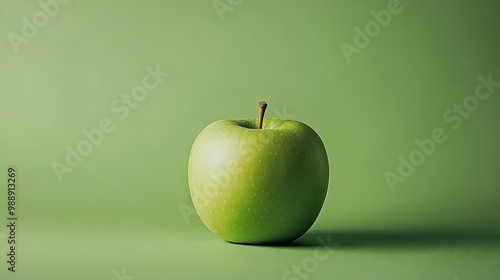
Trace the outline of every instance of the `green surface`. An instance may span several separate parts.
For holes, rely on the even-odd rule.
[[[499,4],[495,1],[402,1],[398,7],[390,1],[241,1],[220,17],[211,1],[70,1],[46,18],[38,1],[0,0],[0,183],[0,221],[0,279],[123,279],[121,270],[139,279],[279,279],[295,265],[310,264],[319,247],[314,233],[340,244],[307,276],[312,279],[497,279],[500,275],[500,220],[499,124],[500,87],[479,87],[482,100],[472,97],[482,78],[500,81]],[[297,119],[313,127],[325,143],[330,162],[330,187],[320,216],[299,247],[250,247],[226,243],[213,236],[194,215],[187,184],[187,161],[192,142],[205,125],[220,119],[256,117],[256,102],[263,99],[269,103],[268,117]],[[8,272],[5,260],[7,230],[6,195],[8,165],[18,169],[18,273]],[[390,187],[383,173],[398,174],[399,156],[406,160],[419,154],[415,141],[430,138],[442,139],[413,172]],[[79,146],[90,153],[58,177],[53,168],[54,162],[64,164],[69,149]],[[371,10],[391,9],[391,20],[378,31]],[[340,46],[354,45],[357,38],[359,49],[346,58]],[[367,41],[355,34],[367,25],[374,36]],[[83,130],[94,135],[97,145],[85,146]],[[35,16],[39,26],[36,31],[22,27]],[[464,104],[471,112],[455,113],[454,104]],[[169,72],[144,80],[152,71]],[[128,101],[132,91],[141,102]],[[94,130],[102,129],[102,140]],[[142,94],[141,84],[149,89]]]

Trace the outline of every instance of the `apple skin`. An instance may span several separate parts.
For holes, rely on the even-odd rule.
[[[235,243],[253,244],[290,242],[301,236],[312,226],[320,211],[327,193],[329,178],[329,166],[326,150],[318,134],[306,124],[296,121],[265,118],[262,129],[257,129],[256,119],[222,120],[210,124],[198,135],[191,149],[188,167],[188,177],[190,193],[197,213],[209,230],[224,240]]]

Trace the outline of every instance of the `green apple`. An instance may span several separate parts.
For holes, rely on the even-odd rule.
[[[252,244],[289,242],[301,236],[312,226],[320,211],[327,192],[329,177],[329,166],[326,150],[322,141],[316,132],[305,124],[297,121],[263,118],[267,103],[259,102],[259,119],[220,120],[209,125],[198,135],[192,147],[189,159],[188,172],[189,189],[196,210],[203,223],[216,235],[229,242]]]

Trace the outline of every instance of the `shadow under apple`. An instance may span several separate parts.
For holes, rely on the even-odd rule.
[[[308,232],[296,240],[287,244],[281,244],[278,246],[297,247],[314,247],[318,246],[347,247],[397,247],[420,246],[458,245],[475,244],[487,244],[498,243],[500,246],[500,233],[453,232],[439,231],[427,231],[423,232],[413,231],[382,231],[378,232],[372,231],[334,231],[325,230],[321,231],[312,231]]]
[[[489,233],[449,231],[410,231],[357,231],[319,230],[308,232],[299,238],[291,242],[285,243],[245,244],[234,244],[246,246],[272,247],[291,248],[323,247],[338,248],[365,248],[376,247],[380,248],[415,247],[463,246],[470,245],[491,245],[493,244],[500,245],[500,233],[495,232]]]

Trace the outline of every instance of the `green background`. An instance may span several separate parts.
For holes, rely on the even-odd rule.
[[[37,1],[0,0],[0,177],[2,182],[0,217],[1,279],[127,279],[120,273],[140,279],[280,279],[292,266],[306,264],[319,248],[316,236],[340,244],[306,276],[310,279],[497,279],[500,275],[500,209],[499,86],[455,131],[442,114],[474,93],[480,75],[500,82],[499,4],[495,1],[401,1],[402,10],[348,61],[339,46],[343,42],[353,45],[356,25],[362,29],[373,19],[369,11],[385,9],[390,1],[233,1],[234,7],[219,16],[212,1],[72,1],[59,7],[59,11],[16,51],[7,34],[21,35],[25,17],[32,23],[34,15],[42,10]],[[279,247],[245,246],[224,243],[209,232],[193,212],[187,184],[187,161],[192,141],[205,126],[218,119],[255,117],[260,99],[269,102],[268,116],[301,120],[314,128],[324,141],[331,164],[330,186],[322,212],[310,232],[293,245]],[[6,271],[6,168],[14,165],[18,171],[18,273]],[[448,137],[405,181],[390,189],[383,172],[397,173],[400,155],[406,158],[417,148],[413,140],[429,138],[434,128],[442,128]],[[71,173],[65,173],[60,183],[52,167],[53,161],[64,163],[68,146],[74,148],[85,138],[81,131],[96,129],[103,118],[111,119],[115,127]],[[130,93],[155,66],[171,74],[122,120],[110,108],[114,100]]]

